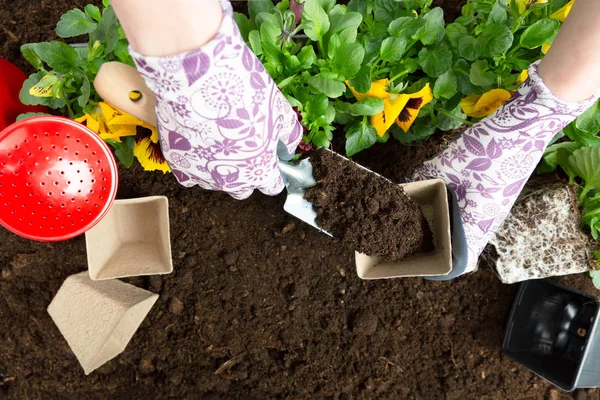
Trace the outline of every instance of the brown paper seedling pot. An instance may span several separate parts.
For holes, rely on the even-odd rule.
[[[146,275],[167,274],[173,271],[169,228],[168,199],[163,196],[151,196],[141,198],[120,200],[116,200],[108,213],[99,223],[86,233],[86,242],[89,274],[92,280],[99,280]]]
[[[414,182],[401,185],[408,196],[420,205],[432,231],[435,249],[431,252],[412,256],[397,262],[386,262],[377,257],[373,257],[357,252],[355,254],[355,259],[358,276],[362,279],[383,279],[403,277],[448,275],[452,269],[450,221],[448,194],[444,181],[440,179],[433,179],[424,181]]]
[[[123,352],[132,337],[158,298],[158,295],[117,280],[103,281],[92,281],[86,271],[67,278],[48,307],[48,312],[67,342],[83,368],[86,375],[90,373]]]

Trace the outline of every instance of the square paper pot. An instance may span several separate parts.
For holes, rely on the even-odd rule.
[[[503,344],[503,351],[512,358],[551,383],[566,391],[571,391],[578,388],[600,387],[600,334],[598,330],[598,316],[599,308],[598,297],[546,280],[532,280],[522,283],[514,301]]]
[[[95,226],[86,233],[86,243],[89,273],[92,280],[100,280],[145,275],[167,274],[173,271],[169,229],[168,200],[165,196],[152,196],[134,199],[116,200],[107,215]]]
[[[86,375],[123,352],[132,337],[158,298],[158,295],[117,280],[103,281],[92,281],[86,271],[67,278],[48,307],[48,312],[67,342],[83,368]]]
[[[450,216],[447,190],[444,181],[440,179],[413,182],[401,185],[408,196],[420,205],[433,233],[435,248],[433,252],[415,255],[397,262],[386,262],[377,257],[373,257],[357,252],[355,254],[355,259],[358,276],[362,279],[381,279],[417,276],[437,276],[449,274],[452,269],[452,264],[450,224]]]

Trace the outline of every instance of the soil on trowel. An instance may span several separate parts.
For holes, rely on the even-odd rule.
[[[433,235],[419,205],[407,196],[401,187],[378,175],[361,168],[356,164],[325,149],[319,149],[312,155],[313,175],[318,184],[306,191],[305,198],[312,203],[317,214],[317,224],[340,240],[348,247],[369,255],[381,257],[390,261],[396,261],[421,252],[433,251]]]

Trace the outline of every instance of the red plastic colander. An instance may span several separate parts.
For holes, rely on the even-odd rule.
[[[14,233],[29,239],[44,241],[57,241],[70,239],[89,230],[108,212],[116,196],[118,179],[116,162],[107,144],[95,133],[77,122],[61,117],[32,117],[13,124],[0,132],[0,224]]]

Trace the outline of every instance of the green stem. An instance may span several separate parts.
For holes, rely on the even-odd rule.
[[[459,121],[467,125],[473,125],[473,122],[469,121],[459,117],[453,115],[442,109],[437,109],[438,113],[442,114],[457,121]]]
[[[326,58],[327,54],[325,52],[324,47],[323,40],[321,37],[318,41],[318,45],[319,51],[321,55],[322,58]]]
[[[406,75],[409,73],[408,70],[405,70],[397,74],[390,79],[391,82],[393,82],[397,79]]]

